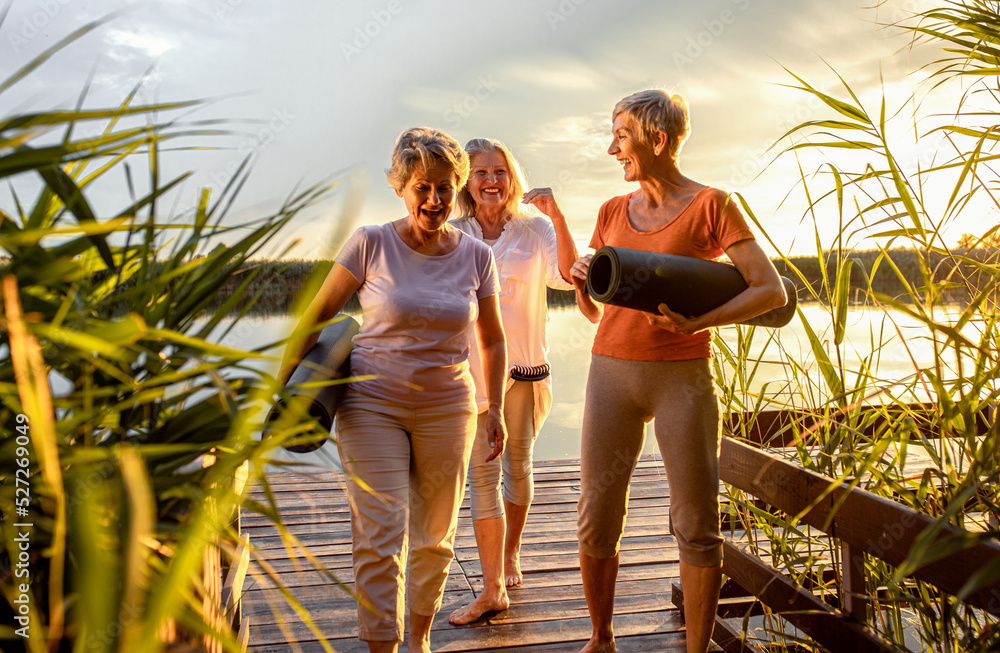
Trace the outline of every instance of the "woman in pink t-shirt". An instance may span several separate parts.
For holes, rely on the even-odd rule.
[[[352,548],[356,589],[359,596],[359,636],[373,652],[394,652],[403,638],[406,590],[410,613],[409,651],[430,651],[429,636],[432,620],[440,607],[453,551],[456,527],[477,420],[473,383],[468,362],[470,337],[477,336],[485,373],[488,408],[485,424],[491,461],[502,453],[506,437],[503,414],[506,350],[497,297],[498,287],[491,248],[447,223],[457,193],[469,175],[468,157],[455,140],[437,130],[415,128],[403,132],[397,140],[387,179],[405,203],[409,215],[387,224],[358,228],[342,249],[332,269],[297,331],[304,334],[336,315],[355,291],[363,308],[363,323],[351,354],[351,381],[337,414],[337,440],[351,504]],[[317,332],[289,347],[280,377],[284,379],[317,338]]]
[[[614,198],[602,205],[591,243],[595,249],[607,245],[707,259],[728,255],[749,285],[744,292],[718,308],[698,317],[682,316],[661,303],[659,315],[595,303],[584,291],[590,256],[581,257],[571,270],[579,308],[593,322],[600,322],[593,349],[585,403],[581,450],[581,491],[578,530],[582,579],[594,631],[582,653],[615,651],[612,621],[619,546],[624,524],[630,478],[642,449],[646,423],[655,419],[654,428],[669,483],[671,527],[678,544],[688,652],[706,652],[712,635],[721,579],[722,542],[718,509],[718,462],[720,414],[711,367],[711,328],[746,320],[785,304],[786,299],[780,278],[728,194],[693,181],[680,172],[676,159],[689,130],[687,105],[682,97],[651,89],[624,98],[614,107],[611,144],[607,152],[622,164],[625,180],[639,183],[639,188],[628,195]]]

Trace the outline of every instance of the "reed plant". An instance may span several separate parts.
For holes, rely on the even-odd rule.
[[[22,197],[26,184],[10,185],[12,200],[0,213],[0,345],[0,591],[0,649],[6,651],[157,652],[185,641],[217,650],[240,651],[240,644],[222,618],[225,607],[207,590],[202,561],[213,546],[221,547],[223,558],[232,557],[239,546],[254,548],[232,527],[234,512],[242,506],[272,518],[290,550],[322,567],[284,527],[274,502],[252,502],[233,479],[264,469],[274,449],[306,428],[296,424],[264,442],[254,439],[263,406],[275,390],[275,380],[261,369],[267,347],[249,350],[219,344],[255,300],[246,293],[255,272],[246,273],[223,306],[210,307],[220,288],[300,211],[327,196],[333,182],[324,182],[293,193],[276,212],[230,229],[225,217],[251,170],[247,161],[216,198],[205,188],[189,212],[165,216],[162,205],[189,175],[163,177],[162,153],[176,143],[201,145],[222,133],[216,126],[184,120],[194,101],[139,105],[134,91],[117,107],[88,109],[85,88],[76,107],[0,117],[0,179],[33,182],[32,198]],[[8,94],[55,54],[104,24],[100,20],[77,30],[0,83],[0,97]],[[87,196],[98,181],[119,184],[123,205],[110,213],[97,210]],[[77,136],[84,126],[101,125],[98,136]],[[289,603],[315,628],[300,604],[286,591]],[[270,497],[266,475],[252,477]],[[271,572],[271,581],[282,590],[281,578]]]
[[[817,273],[822,282],[803,291],[822,306],[824,321],[807,320],[800,306],[799,315],[809,346],[805,357],[754,327],[738,327],[735,339],[716,341],[723,354],[718,366],[719,389],[731,409],[755,414],[764,408],[784,408],[801,418],[816,418],[809,430],[794,423],[796,445],[779,451],[805,467],[907,505],[974,533],[964,538],[921,539],[898,570],[867,558],[870,597],[869,622],[901,651],[984,651],[1000,649],[998,619],[963,605],[962,597],[1000,577],[1000,564],[982,569],[955,598],[907,577],[908,571],[979,541],[997,539],[1000,432],[996,419],[1000,390],[1000,327],[996,305],[1000,266],[996,251],[950,247],[947,228],[972,210],[998,210],[996,147],[1000,134],[1000,6],[995,2],[956,0],[884,27],[910,35],[914,47],[938,49],[939,58],[912,74],[923,77],[915,95],[896,106],[884,92],[878,106],[866,106],[847,80],[830,71],[838,90],[826,93],[790,70],[793,88],[820,101],[828,115],[794,126],[782,137],[780,158],[797,161],[807,224],[812,222],[816,247],[813,272],[783,256],[784,272],[802,280]],[[839,574],[837,542],[800,524],[796,515],[777,515],[758,509],[750,497],[730,487],[728,497],[741,519],[747,542],[759,555],[795,578],[813,580],[822,588],[826,569]],[[792,650],[804,642],[772,616],[760,623],[743,620],[747,638],[775,649]],[[849,303],[856,300],[875,315],[867,342],[847,342]],[[913,370],[900,378],[885,378],[877,369],[890,347],[905,349]],[[783,365],[787,381],[780,387],[755,388],[753,375],[764,363]],[[908,159],[914,149],[938,148],[932,162]],[[905,267],[888,251],[903,247],[911,252]],[[857,266],[859,250],[872,250],[869,266]],[[896,292],[872,281],[879,275],[891,277]],[[920,325],[923,336],[904,336],[912,324]],[[951,104],[935,114],[928,107]],[[954,305],[955,292],[966,299]],[[836,580],[824,584],[836,592]]]

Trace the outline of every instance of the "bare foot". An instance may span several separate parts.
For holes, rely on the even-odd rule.
[[[584,648],[579,653],[616,653],[616,648],[613,635],[610,640],[598,640],[595,635],[592,637]]]
[[[478,619],[487,612],[497,612],[505,610],[509,607],[509,600],[505,588],[501,587],[498,592],[483,592],[471,603],[452,612],[448,619],[450,623],[458,625],[467,624]]]
[[[514,587],[520,585],[523,579],[519,564],[519,552],[514,554],[505,556],[505,561],[504,565],[505,571],[505,583],[507,587]]]

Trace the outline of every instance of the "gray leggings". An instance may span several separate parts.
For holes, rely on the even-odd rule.
[[[534,390],[532,382],[515,381],[505,395],[504,421],[508,435],[504,451],[500,457],[488,463],[484,462],[491,450],[486,437],[485,424],[486,412],[480,414],[469,467],[470,504],[473,520],[499,518],[505,514],[501,495],[501,468],[502,470],[502,497],[513,504],[529,506],[533,497],[532,452],[537,432],[534,416]]]
[[[670,491],[670,517],[681,560],[698,567],[714,566],[721,562],[723,539],[720,534],[718,492],[718,460],[721,434],[719,408],[709,359],[681,361],[631,361],[593,354],[588,380],[581,447],[581,494],[578,506],[578,534],[581,552],[595,558],[609,558],[617,555],[625,521],[630,480],[643,447],[646,423],[655,418],[654,428]]]

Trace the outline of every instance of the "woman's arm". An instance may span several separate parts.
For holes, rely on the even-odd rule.
[[[593,254],[588,254],[578,258],[571,268],[571,279],[576,291],[576,299],[578,307],[585,317],[594,324],[598,323],[601,319],[603,315],[603,306],[595,302],[585,291],[587,274]]]
[[[558,265],[560,273],[567,282],[572,283],[571,272],[574,263],[578,258],[578,251],[565,217],[558,205],[550,188],[537,188],[525,193],[522,203],[535,205],[542,213],[549,217],[553,225],[556,235],[558,258]]]
[[[492,450],[485,462],[491,462],[503,452],[506,439],[506,432],[503,417],[504,399],[507,368],[506,346],[497,294],[493,295],[479,299],[479,316],[476,323],[476,333],[479,345],[489,404],[486,426],[488,438]]]
[[[773,264],[754,239],[746,239],[733,244],[725,252],[748,284],[748,288],[724,304],[703,315],[693,318],[688,318],[671,310],[664,304],[660,304],[661,315],[647,313],[650,323],[661,328],[685,335],[689,335],[711,327],[731,324],[744,321],[785,305],[787,298],[783,284]]]
[[[359,289],[361,284],[346,268],[335,262],[321,288],[304,313],[287,345],[277,379],[281,384],[285,384],[304,355],[309,351],[319,338],[319,331],[313,329],[316,325],[330,320],[342,310],[353,293]]]

